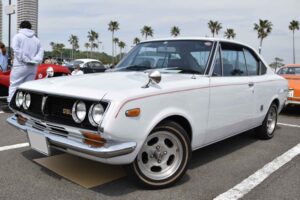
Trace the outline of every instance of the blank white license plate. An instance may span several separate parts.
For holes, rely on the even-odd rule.
[[[28,137],[30,144],[31,148],[43,154],[48,155],[49,155],[49,149],[47,139],[42,135],[41,134],[30,131],[28,131]]]

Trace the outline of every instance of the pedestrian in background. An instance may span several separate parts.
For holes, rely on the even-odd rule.
[[[12,46],[14,53],[14,57],[12,70],[10,76],[10,80],[9,95],[7,99],[8,103],[10,102],[18,86],[25,82],[30,81],[35,79],[37,70],[38,64],[42,62],[44,52],[41,45],[39,39],[35,35],[35,31],[31,30],[32,26],[29,21],[22,21],[20,24],[20,29],[18,33],[14,37],[12,42]]]
[[[76,68],[72,71],[71,75],[83,75],[84,74],[82,70],[81,69],[79,64],[74,64],[74,68]]]
[[[0,71],[3,71],[4,72],[8,70],[8,58],[5,45],[1,42],[0,43]]]

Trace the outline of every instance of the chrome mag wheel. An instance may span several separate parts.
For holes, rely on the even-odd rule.
[[[138,155],[137,163],[139,168],[144,175],[149,178],[155,180],[162,180],[168,178],[174,174],[178,169],[183,159],[183,148],[181,143],[177,137],[173,134],[169,132],[165,131],[158,131],[149,136],[147,139]]]
[[[276,126],[277,120],[277,112],[276,107],[272,106],[269,111],[267,118],[267,130],[268,134],[272,134]]]
[[[177,123],[173,121],[165,121],[156,126],[150,134],[146,139],[139,152],[135,160],[132,164],[131,167],[133,174],[137,181],[144,186],[149,187],[154,189],[163,188],[170,186],[177,182],[185,173],[187,169],[188,165],[191,155],[191,148],[190,139],[186,131]]]

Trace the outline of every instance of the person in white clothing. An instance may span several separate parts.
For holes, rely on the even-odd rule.
[[[10,76],[10,80],[9,95],[7,99],[8,103],[10,102],[18,86],[25,82],[30,81],[35,79],[38,64],[42,62],[44,53],[43,49],[39,40],[35,35],[35,32],[31,28],[31,23],[28,21],[23,21],[20,25],[20,29],[18,33],[14,37],[12,42],[12,46],[14,53],[14,57],[12,70]]]
[[[6,51],[6,49],[5,45],[1,42],[0,43],[0,71],[3,71],[4,72],[8,70],[8,59]]]
[[[80,67],[81,66],[77,64],[73,66],[76,68],[72,71],[71,75],[83,75],[84,74]]]

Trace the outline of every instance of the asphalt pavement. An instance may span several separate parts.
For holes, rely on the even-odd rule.
[[[266,141],[258,140],[254,135],[254,131],[249,131],[221,142],[209,146],[193,152],[191,164],[186,174],[180,182],[174,186],[170,188],[155,191],[151,190],[146,190],[137,185],[129,176],[110,183],[90,189],[86,189],[63,178],[47,169],[40,166],[33,161],[32,159],[45,157],[27,147],[0,151],[0,200],[13,199],[118,199],[198,199],[213,199],[219,195],[226,192],[263,167],[293,147],[300,143],[300,107],[286,109],[279,117],[278,123],[285,125],[278,125],[274,139]],[[244,196],[242,199],[264,199],[268,200],[295,199],[300,199],[300,157],[299,155],[277,170]],[[4,121],[12,114],[5,114],[0,112],[0,148],[16,144],[27,143],[26,136],[17,130],[10,126]]]

